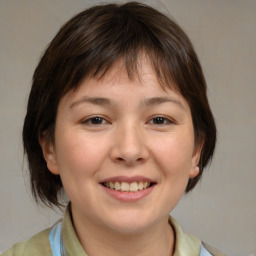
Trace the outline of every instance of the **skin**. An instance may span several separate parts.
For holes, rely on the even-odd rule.
[[[172,228],[168,223],[168,215],[183,195],[189,178],[195,177],[198,173],[197,165],[200,155],[201,145],[195,145],[193,124],[189,106],[184,98],[174,90],[168,89],[164,91],[160,86],[146,57],[142,57],[139,71],[140,79],[129,79],[122,63],[118,62],[112,67],[102,79],[98,80],[92,78],[84,80],[79,88],[66,94],[60,101],[56,121],[54,145],[48,143],[41,137],[40,141],[46,162],[50,171],[61,177],[64,188],[71,201],[72,214],[75,229],[79,239],[86,252],[90,255],[172,255],[174,251],[175,236]],[[154,186],[150,193],[141,199],[133,201],[122,201],[111,196],[101,184],[104,179],[118,176],[127,177],[133,177],[138,175],[154,181]]]

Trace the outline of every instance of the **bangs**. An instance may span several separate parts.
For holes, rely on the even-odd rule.
[[[175,34],[172,30],[177,30],[177,25],[171,22],[168,18],[161,14],[162,19],[160,22],[151,17],[144,17],[137,8],[132,14],[127,9],[117,8],[114,4],[110,16],[109,11],[102,12],[98,17],[92,15],[88,18],[89,14],[85,12],[74,18],[66,25],[62,28],[52,44],[56,52],[54,45],[62,46],[57,49],[62,58],[58,58],[58,66],[57,64],[54,71],[54,77],[58,77],[61,80],[54,83],[64,86],[60,88],[62,95],[73,89],[74,90],[78,87],[85,78],[94,78],[99,79],[103,77],[114,64],[121,60],[130,79],[139,78],[139,64],[142,56],[146,56],[150,61],[156,77],[161,87],[174,89],[180,91],[179,86],[180,82],[178,78],[182,69],[186,69],[186,66],[180,67],[187,57],[184,51],[184,38],[180,34],[175,38],[170,39]],[[77,19],[79,19],[79,30]],[[58,71],[62,74],[56,75]],[[81,19],[83,22],[81,29]],[[164,27],[164,23],[169,25]],[[62,55],[65,51],[65,56]],[[98,26],[96,20],[98,20]]]

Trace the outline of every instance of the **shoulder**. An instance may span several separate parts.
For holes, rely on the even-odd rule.
[[[205,255],[220,256],[228,256],[213,247],[206,244],[199,239],[192,235],[184,232],[179,224],[170,216],[169,218],[169,222],[173,228],[175,235],[176,240],[175,243],[175,251],[174,256],[187,255],[196,256],[201,255],[201,256]]]
[[[221,252],[215,248],[203,242],[202,243],[203,247],[206,249],[208,249],[206,250],[212,254],[210,255],[217,256],[226,256],[228,255]]]
[[[24,242],[18,243],[14,245],[8,250],[2,254],[0,255],[3,256],[48,256],[52,255],[51,247],[50,244],[48,236],[49,236],[50,229],[47,229],[35,235],[28,240]]]

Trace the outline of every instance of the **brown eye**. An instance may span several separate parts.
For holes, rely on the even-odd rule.
[[[96,117],[92,117],[87,119],[81,122],[84,124],[93,125],[99,125],[108,123],[105,119],[99,116],[94,116]]]
[[[172,121],[167,118],[160,116],[158,116],[153,118],[148,122],[151,124],[162,125],[166,125],[172,123]]]
[[[95,125],[99,124],[102,124],[104,120],[103,118],[99,117],[93,117],[95,118],[91,118],[90,121],[91,124],[97,124]]]

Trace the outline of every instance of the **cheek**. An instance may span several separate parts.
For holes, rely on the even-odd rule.
[[[170,175],[177,176],[189,175],[188,174],[191,167],[193,151],[194,143],[190,136],[185,136],[183,133],[183,136],[171,136],[167,137],[167,136],[160,141],[158,141],[157,145],[154,149],[153,155],[154,155],[157,162],[164,172],[166,176]]]
[[[90,176],[94,174],[101,164],[104,155],[106,150],[105,148],[105,144],[101,141],[94,138],[90,138],[90,136],[82,136],[80,132],[75,133],[74,132],[70,133],[62,134],[61,139],[57,140],[58,141],[56,150],[57,154],[57,161],[59,166],[60,174],[63,179],[67,176],[71,179],[81,180],[81,177],[85,177]]]

